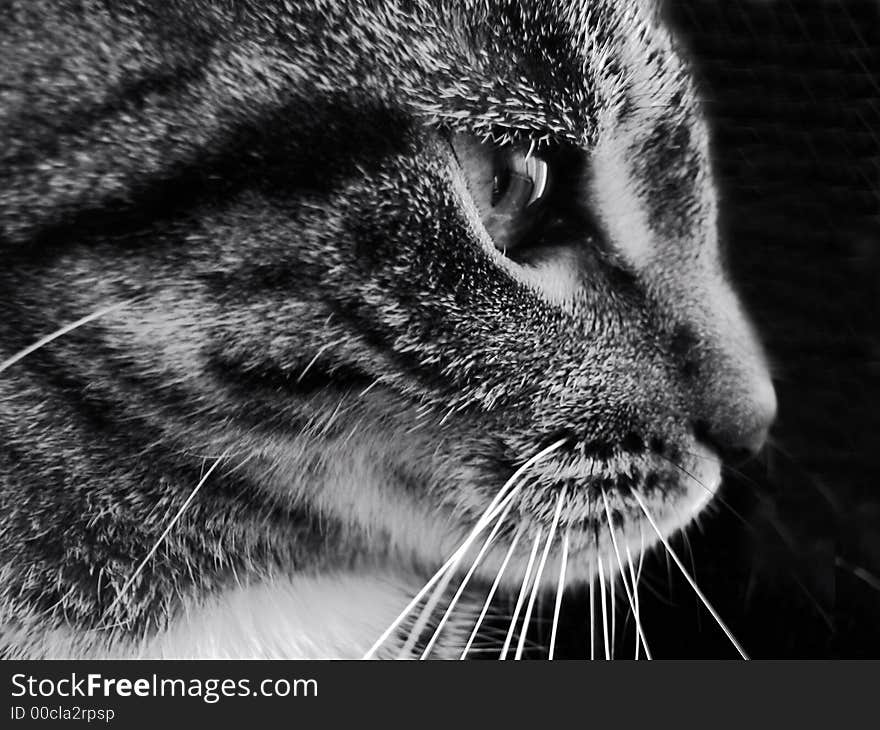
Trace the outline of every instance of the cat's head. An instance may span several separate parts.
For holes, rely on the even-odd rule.
[[[560,530],[570,531],[574,549],[609,548],[603,492],[614,519],[636,543],[655,538],[632,492],[639,494],[666,533],[689,521],[719,487],[721,457],[759,449],[775,410],[774,394],[758,347],[722,268],[716,227],[717,207],[706,131],[687,68],[652,14],[616,4],[508,3],[420,7],[415,14],[366,13],[343,22],[319,68],[332,59],[336,76],[317,97],[313,131],[290,142],[299,161],[310,146],[312,182],[290,199],[279,189],[268,254],[258,239],[246,266],[273,272],[276,319],[239,341],[249,366],[275,368],[294,384],[292,396],[316,424],[332,423],[306,447],[312,459],[334,464],[323,498],[332,511],[333,490],[365,489],[363,495],[346,497],[366,523],[388,533],[392,543],[428,559],[440,558],[484,510],[516,467],[553,442],[565,443],[526,472],[507,523],[548,529],[560,490],[565,489]]]
[[[550,444],[559,446],[526,470],[507,517],[507,532],[547,530],[564,489],[558,530],[569,534],[572,553],[609,549],[605,507],[634,544],[653,541],[635,493],[666,533],[688,521],[720,485],[720,457],[760,447],[776,407],[764,359],[722,268],[716,224],[717,206],[707,134],[687,67],[648,4],[603,2],[509,2],[330,3],[242,18],[264,41],[209,56],[209,100],[194,99],[184,116],[191,128],[223,131],[194,137],[191,156],[172,146],[176,175],[160,179],[162,215],[118,224],[141,233],[68,245],[46,270],[54,295],[102,304],[133,298],[99,323],[126,372],[164,381],[173,397],[136,404],[139,415],[166,424],[165,435],[183,448],[227,448],[248,457],[242,467],[271,502],[298,504],[367,536],[376,553],[435,563],[453,550],[518,467]],[[504,545],[485,565],[497,567]]]

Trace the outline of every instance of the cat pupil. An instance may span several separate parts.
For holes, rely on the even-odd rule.
[[[533,155],[524,155],[519,151],[499,150],[495,156],[495,170],[491,198],[491,205],[494,209],[500,205],[509,210],[523,210],[541,201],[547,190],[549,168],[545,161]]]
[[[548,189],[549,166],[544,160],[520,148],[506,147],[482,149],[478,146],[473,150],[485,155],[491,170],[491,178],[483,177],[484,185],[492,184],[488,196],[485,190],[479,194],[483,196],[483,214],[484,223],[498,250],[507,255],[522,247],[540,219]]]
[[[491,202],[492,208],[497,207],[502,197],[506,191],[509,183],[509,171],[505,169],[496,172],[493,178],[493,185]]]

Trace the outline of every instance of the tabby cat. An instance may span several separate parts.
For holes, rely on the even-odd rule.
[[[489,588],[516,599],[526,621],[538,594],[629,569],[636,555],[692,521],[719,487],[721,461],[759,450],[774,416],[775,400],[764,357],[721,266],[708,135],[689,70],[654,3],[644,0],[12,0],[0,6],[0,255],[0,653],[8,657],[166,656],[273,657],[420,656],[433,629],[433,656],[457,656],[469,632],[484,646],[494,635],[472,626]],[[438,625],[449,594],[471,573],[445,628]]]

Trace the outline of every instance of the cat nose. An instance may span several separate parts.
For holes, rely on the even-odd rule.
[[[698,421],[695,425],[695,430],[699,438],[718,451],[725,460],[736,462],[743,461],[759,454],[767,440],[770,428],[776,417],[777,401],[774,388],[768,376],[751,385],[749,392],[727,402],[727,409],[706,420]]]

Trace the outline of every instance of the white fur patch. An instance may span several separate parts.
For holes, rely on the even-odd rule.
[[[298,576],[229,590],[198,607],[190,610],[169,629],[152,638],[135,651],[138,658],[209,658],[316,659],[361,658],[407,603],[414,589],[387,575],[356,575],[352,573],[338,573],[320,576]]]

